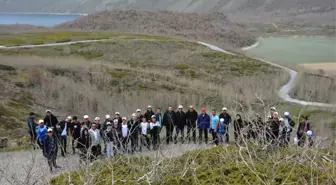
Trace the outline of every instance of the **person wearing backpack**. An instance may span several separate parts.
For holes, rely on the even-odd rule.
[[[226,134],[225,135],[226,129],[226,124],[223,122],[225,121],[224,118],[220,118],[220,120],[217,126],[217,133],[218,139],[220,144],[223,145],[226,143],[226,138],[225,140]]]
[[[47,134],[45,139],[43,143],[43,153],[45,158],[47,158],[49,167],[50,168],[50,172],[52,172],[52,167],[56,168],[60,168],[57,164],[56,166],[57,150],[57,140],[54,133],[52,128],[50,128],[47,130]]]
[[[30,141],[32,146],[33,145],[34,150],[35,148],[36,132],[36,129],[37,125],[35,121],[35,113],[31,112],[30,112],[29,117],[27,119],[28,132],[30,136]]]

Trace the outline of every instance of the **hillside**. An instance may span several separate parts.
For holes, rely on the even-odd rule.
[[[19,0],[0,0],[0,12],[33,12],[78,13],[90,13],[107,10],[124,8],[131,9],[156,11],[157,10],[163,10],[183,12],[193,12],[202,13],[221,12],[226,14],[231,18],[239,21],[248,22],[270,23],[275,21],[278,22],[295,22],[299,24],[313,24],[326,25],[324,24],[334,25],[335,19],[335,0],[247,0],[213,0],[209,1],[201,0],[133,0],[129,1],[119,0],[105,0],[87,1],[81,0],[77,1],[69,0],[62,0],[58,1],[48,0],[33,0],[29,1]]]
[[[125,10],[116,10],[112,11],[105,11],[96,13],[81,17],[73,21],[56,26],[59,29],[75,29],[95,31],[106,31],[125,32],[164,35],[175,36],[194,40],[205,41],[212,43],[215,43],[220,46],[230,46],[239,47],[252,45],[255,41],[255,38],[250,34],[249,34],[243,26],[229,21],[224,14],[218,13],[208,14],[186,13],[177,13],[165,11],[153,12],[147,11]]]

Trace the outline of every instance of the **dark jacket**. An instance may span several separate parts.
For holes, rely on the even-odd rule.
[[[92,124],[91,121],[87,120],[89,121],[85,122],[83,121],[81,124],[82,127],[85,123],[90,130]]]
[[[279,132],[280,122],[278,118],[272,118],[268,120],[267,124],[269,128],[272,133],[277,133]]]
[[[165,113],[163,119],[163,126],[170,127],[168,128],[174,127],[175,124],[176,126],[176,113],[173,111],[169,113],[168,111],[166,112]]]
[[[134,136],[138,135],[140,127],[139,129],[139,127],[140,123],[138,121],[134,121],[132,118],[131,120],[129,120],[127,124],[128,126],[128,128],[130,135]]]
[[[182,112],[177,111],[176,114],[176,123],[175,123],[178,128],[184,128],[186,124],[186,116],[185,112],[181,111]]]
[[[69,125],[70,127],[71,123],[67,123],[65,120],[61,120],[63,121],[59,122],[60,130],[60,136],[63,131],[65,127],[66,124],[67,126],[66,133],[68,137],[68,130],[70,130]]]
[[[35,134],[37,125],[34,120],[34,118],[30,117],[29,117],[27,119],[28,132],[30,133],[34,133],[32,134],[36,135],[36,132]]]
[[[242,121],[244,120],[240,119],[236,119],[235,121],[234,119],[234,130],[235,132],[240,133],[241,129],[245,126],[246,125],[243,125],[247,123]]]
[[[81,123],[78,121],[74,122],[73,123],[73,129],[71,133],[72,133],[72,137],[75,139],[76,139],[80,138],[81,132]]]
[[[144,116],[149,123],[151,120],[151,116],[155,114],[154,113],[152,110],[150,111],[147,110],[145,114],[144,115]]]
[[[87,135],[84,134],[84,130],[83,129],[82,137],[79,138],[78,141],[76,148],[83,149],[85,150],[82,150],[85,154],[90,147],[91,145],[91,138],[89,134]],[[88,131],[87,128],[86,130]]]
[[[118,129],[121,129],[122,123],[122,118],[120,116],[119,118],[115,117],[114,119],[113,117],[113,120],[117,119],[118,121]]]
[[[192,127],[196,127],[196,122],[198,118],[198,113],[196,111],[192,111],[192,112],[188,110],[186,113],[187,125],[187,126]]]
[[[226,113],[227,114],[222,113],[219,115],[219,119],[224,118],[224,123],[227,125],[229,125],[232,121],[230,114]]]
[[[206,112],[205,115],[201,114],[199,115],[197,120],[198,124],[198,128],[201,129],[205,129],[210,128],[210,122],[211,118],[210,117]]]
[[[297,132],[297,136],[301,136],[309,130],[311,130],[311,127],[309,122],[308,121],[306,122],[301,122],[298,126]]]
[[[58,122],[57,118],[52,114],[50,114],[50,118],[49,116],[46,116],[44,119],[44,123],[48,128],[53,127],[55,128]]]
[[[44,150],[42,151],[44,151],[44,155],[47,159],[51,159],[53,157],[57,155],[57,139],[53,136],[47,136],[43,143]]]
[[[105,130],[104,133],[104,137],[106,140],[106,142],[111,142],[116,143],[117,139],[116,141],[117,138],[114,134],[113,129],[109,130],[111,131]]]
[[[155,115],[157,120],[160,124],[160,127],[162,127],[163,117],[162,119],[162,114],[160,113],[161,114],[157,113]]]
[[[284,118],[284,119],[288,119],[288,122],[291,127],[293,127],[288,130],[287,129],[286,127],[286,131],[288,132],[292,132],[292,129],[293,128],[295,127],[295,123],[289,116],[288,118]]]

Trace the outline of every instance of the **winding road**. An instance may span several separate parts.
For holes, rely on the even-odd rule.
[[[278,96],[285,101],[305,106],[311,106],[324,107],[335,108],[336,104],[330,104],[318,102],[313,102],[300,100],[292,98],[289,94],[291,90],[295,85],[295,79],[297,75],[297,72],[291,69],[259,58],[250,57],[250,58],[264,62],[269,64],[273,66],[281,68],[286,71],[290,74],[290,78],[280,89],[278,93]],[[0,49],[10,49],[31,48],[37,47],[56,46],[69,45],[73,44],[82,43],[91,43],[98,42],[109,41],[112,39],[103,39],[99,40],[89,40],[75,41],[59,43],[54,43],[35,45],[9,46],[11,47],[1,46],[0,45]],[[204,42],[196,41],[200,44],[210,48],[211,49],[220,52],[233,55],[237,55],[237,54],[224,50],[216,46]],[[256,42],[256,43],[250,46],[242,48],[242,50],[247,50],[252,48],[258,46],[258,42]]]

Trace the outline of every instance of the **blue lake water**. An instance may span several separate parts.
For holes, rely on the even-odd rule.
[[[26,24],[38,26],[42,26],[49,27],[66,22],[71,21],[81,16],[80,14],[28,14],[20,13],[16,14],[6,13],[0,13],[0,24]]]

